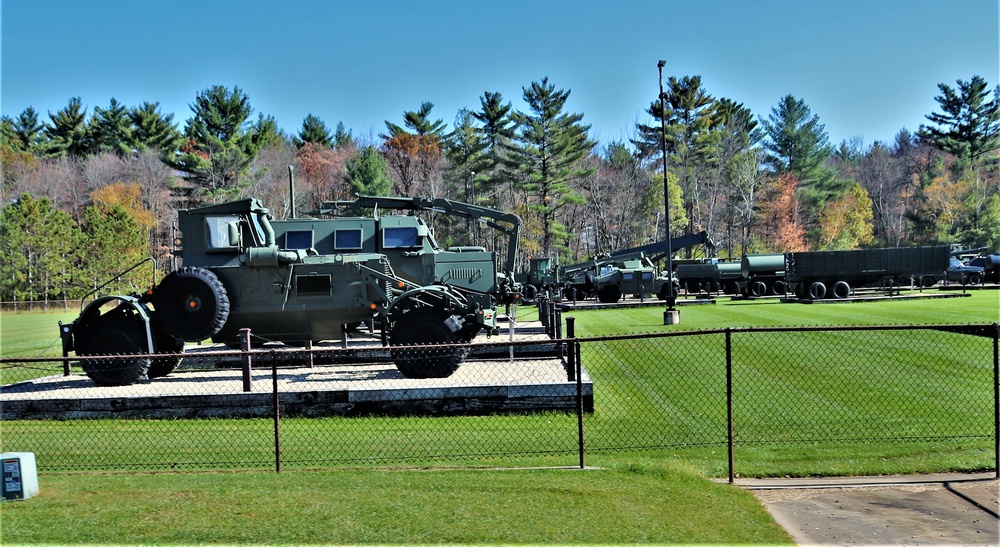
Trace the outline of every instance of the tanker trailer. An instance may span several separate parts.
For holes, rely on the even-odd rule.
[[[739,283],[740,293],[744,296],[762,297],[768,295],[785,295],[787,288],[785,277],[785,254],[755,254],[753,255],[744,255],[741,260],[741,271],[743,279]]]

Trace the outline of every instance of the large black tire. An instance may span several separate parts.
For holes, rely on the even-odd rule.
[[[598,290],[598,300],[602,303],[616,303],[622,298],[622,292],[619,286],[615,285],[608,285]]]
[[[149,367],[147,375],[149,379],[163,377],[175,371],[182,361],[182,354],[184,346],[184,341],[175,338],[164,333],[154,330],[154,346],[156,354],[176,354],[176,356],[165,357],[153,359]]]
[[[752,296],[757,297],[761,297],[766,295],[768,290],[766,284],[762,281],[756,280],[751,283],[750,288],[750,292]]]
[[[849,297],[852,291],[850,286],[848,282],[842,280],[836,282],[833,287],[832,290],[833,297],[836,299],[845,299]]]
[[[167,276],[160,284],[154,293],[152,301],[159,323],[168,334],[180,340],[194,342],[210,338],[220,331],[228,318],[230,307],[230,303],[225,289],[215,274],[206,269],[198,267],[183,267]]]
[[[813,300],[819,300],[825,298],[827,291],[826,285],[819,281],[817,281],[810,284],[808,291],[809,298]]]
[[[82,328],[76,329],[74,333],[77,354],[81,356],[144,354],[148,355],[145,325],[139,318],[112,311],[96,318]],[[146,378],[152,360],[146,356],[126,360],[89,360],[81,362],[85,372],[98,386],[119,386],[130,385]]]
[[[449,316],[443,312],[428,308],[413,310],[402,316],[394,325],[390,334],[390,346],[407,346],[461,343],[462,331],[453,332],[446,322]],[[442,349],[429,347],[425,349],[392,349],[392,355],[398,370],[405,376],[411,378],[442,378],[451,376],[464,360],[468,352],[467,348],[457,347]]]

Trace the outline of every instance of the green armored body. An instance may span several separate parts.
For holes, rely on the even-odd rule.
[[[165,277],[161,283],[143,295],[100,297],[86,307],[75,322],[61,326],[64,352],[76,351],[78,355],[136,354],[141,355],[180,353],[185,341],[211,340],[234,345],[244,328],[260,339],[294,344],[340,338],[345,329],[373,317],[381,319],[384,344],[395,345],[469,343],[481,330],[496,331],[496,311],[488,299],[477,299],[445,283],[421,284],[396,275],[385,254],[364,251],[364,243],[354,237],[366,227],[357,223],[339,230],[317,230],[332,241],[354,239],[353,248],[324,247],[324,240],[305,243],[303,222],[275,223],[282,229],[277,235],[268,210],[256,199],[249,199],[178,212],[178,226],[182,233],[184,266]],[[119,361],[86,361],[83,369],[100,385],[122,385],[172,373],[180,358],[135,358],[124,365]],[[454,349],[428,357],[417,351],[393,351],[397,368],[409,377],[443,377],[454,373],[466,352]]]

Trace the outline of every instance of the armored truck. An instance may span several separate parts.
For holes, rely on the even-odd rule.
[[[339,338],[349,326],[376,317],[382,321],[382,343],[394,346],[421,344],[459,344],[471,341],[480,331],[497,331],[495,309],[445,284],[418,284],[397,275],[385,254],[363,251],[360,245],[350,251],[299,244],[304,236],[285,229],[280,247],[268,211],[256,198],[178,212],[178,226],[182,234],[183,266],[142,295],[102,296],[83,308],[80,316],[70,324],[60,325],[64,352],[87,356],[125,354],[134,355],[177,354],[179,358],[155,359],[140,356],[123,364],[118,360],[83,360],[84,371],[99,385],[123,385],[168,374],[176,368],[184,342],[210,340],[234,345],[242,329],[249,329],[256,339],[294,344]],[[406,376],[419,378],[451,376],[464,358],[465,351],[456,349],[431,356],[425,352],[398,350],[392,352],[397,368]]]
[[[360,196],[354,201],[326,202],[317,214],[329,218],[291,219],[274,223],[279,240],[292,247],[314,246],[320,253],[353,252],[373,252],[385,255],[398,276],[420,285],[437,283],[446,284],[485,307],[517,304],[521,299],[520,288],[514,281],[513,272],[519,240],[521,219],[516,215],[485,207],[440,198],[428,199],[417,197]],[[506,258],[501,262],[496,252],[477,246],[441,247],[435,239],[431,228],[424,219],[414,213],[422,211],[486,221],[487,225],[506,236]],[[353,216],[367,210],[373,211],[369,216]],[[405,211],[409,214],[386,214],[386,211]]]

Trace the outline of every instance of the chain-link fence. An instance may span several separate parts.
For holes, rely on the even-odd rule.
[[[189,347],[178,364],[177,356],[2,360],[0,450],[35,452],[41,468],[55,470],[110,469],[295,468],[377,464],[473,466],[481,462],[583,464],[586,454],[708,447],[728,450],[730,478],[744,449],[763,446],[834,450],[842,444],[969,441],[965,446],[991,450],[993,470],[997,462],[998,379],[998,325],[877,327],[751,328],[574,339],[572,318],[567,318],[566,337],[490,341],[462,346],[384,347],[376,343],[358,347],[322,346],[299,348],[270,344],[246,350]],[[82,369],[94,377],[126,370],[140,379],[133,385],[98,386]]]

